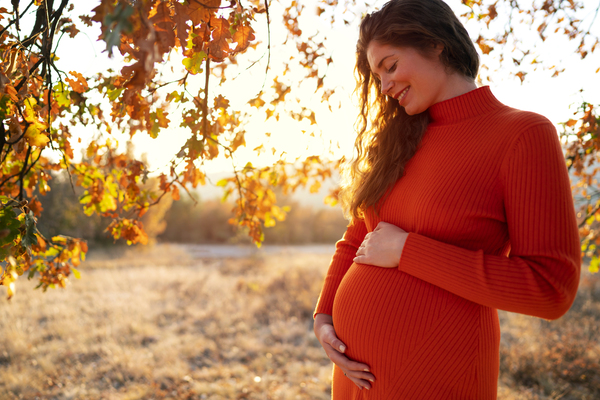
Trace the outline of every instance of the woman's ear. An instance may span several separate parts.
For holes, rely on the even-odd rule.
[[[433,44],[433,52],[438,56],[441,54],[444,49],[444,45],[441,43],[438,42]]]

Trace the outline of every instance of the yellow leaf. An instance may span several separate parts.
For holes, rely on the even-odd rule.
[[[30,145],[42,148],[49,142],[49,137],[42,132],[48,127],[43,123],[39,121],[33,107],[37,104],[34,98],[27,98],[24,102],[25,107],[24,112],[24,117],[28,125],[25,135],[24,135],[27,141]]]

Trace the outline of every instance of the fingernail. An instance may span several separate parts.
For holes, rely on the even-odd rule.
[[[365,368],[364,371],[365,372],[370,372],[369,368]]]
[[[341,352],[345,352],[346,348],[344,345],[340,345],[339,348]]]
[[[372,379],[367,379],[370,381],[373,383],[374,383],[374,380]]]

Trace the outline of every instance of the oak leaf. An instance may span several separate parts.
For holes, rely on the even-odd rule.
[[[153,10],[155,14],[150,18],[150,22],[154,25],[157,37],[157,41],[160,53],[165,53],[175,46],[175,41],[174,24],[170,14],[169,8],[166,2],[159,2]]]
[[[229,28],[230,26],[229,22],[225,19],[220,17],[221,18],[211,18],[210,24],[212,31],[212,39],[208,45],[209,51],[209,55],[217,61],[222,61],[228,54],[230,52],[228,39],[230,40],[232,36]]]
[[[250,44],[255,38],[254,34],[254,30],[248,25],[240,25],[237,29],[233,36],[233,41],[237,43],[237,47],[233,50],[236,52],[242,52],[247,49]]]
[[[82,74],[75,71],[71,71],[69,72],[73,77],[74,75],[75,79],[67,78],[65,79],[69,84],[74,91],[78,93],[83,93],[89,89],[87,81],[83,76]]]

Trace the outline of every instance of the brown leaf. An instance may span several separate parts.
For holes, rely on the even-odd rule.
[[[189,17],[187,13],[187,6],[177,2],[175,2],[175,12],[173,16],[173,19],[176,25],[177,38],[179,39],[180,45],[183,48],[185,48],[188,39],[190,27],[187,24]]]
[[[229,28],[230,24],[226,19],[219,17],[221,18],[212,18],[210,22],[212,30],[212,39],[208,46],[209,50],[209,55],[216,60],[221,61],[227,56],[230,50],[227,39],[231,39],[231,34]]]
[[[221,4],[221,0],[208,0],[196,1],[192,0],[189,5],[187,5],[187,14],[192,21],[194,25],[199,25],[203,22],[207,22],[211,20]]]
[[[152,11],[156,13],[150,18],[155,28],[159,50],[160,53],[167,53],[171,48],[175,46],[175,41],[174,24],[170,14],[170,10],[166,2],[160,1]]]
[[[247,49],[250,44],[255,38],[253,29],[248,25],[240,25],[233,36],[233,41],[237,43],[237,45],[234,51],[237,52],[242,52]]]

